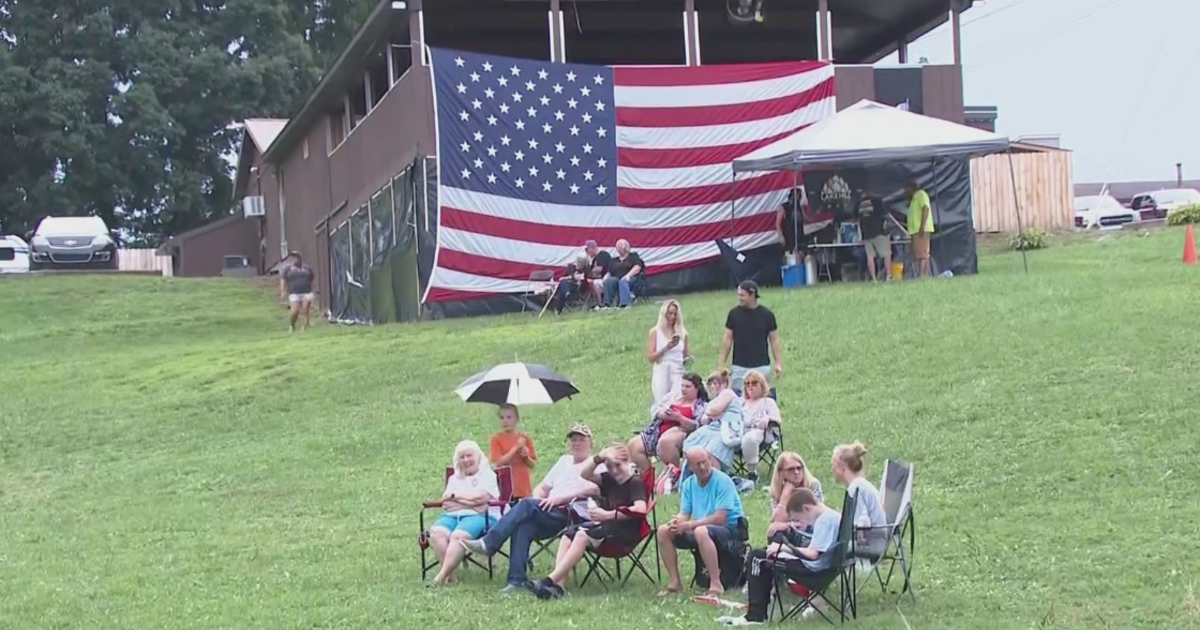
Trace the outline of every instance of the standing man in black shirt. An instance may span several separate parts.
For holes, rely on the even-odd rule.
[[[759,371],[765,378],[771,375],[771,354],[774,356],[774,376],[782,375],[781,343],[778,335],[776,319],[771,311],[758,303],[759,287],[755,282],[748,280],[739,284],[738,291],[739,304],[728,313],[719,366],[726,367],[731,348],[733,352],[732,387],[741,392],[745,376],[750,370]]]
[[[859,205],[859,221],[862,242],[866,255],[866,265],[871,281],[877,281],[876,262],[876,257],[882,257],[884,261],[886,278],[891,280],[891,266],[892,256],[890,239],[885,229],[885,224],[887,212],[882,200],[868,188],[862,193]]]

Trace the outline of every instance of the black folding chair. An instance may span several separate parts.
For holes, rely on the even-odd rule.
[[[764,470],[772,470],[779,455],[783,450],[783,439],[780,425],[772,423],[769,428],[760,447],[759,458],[760,477]],[[731,469],[733,476],[748,476],[749,470],[743,459],[740,449],[736,449],[733,463]]]
[[[811,607],[832,625],[833,620],[828,613],[813,605],[818,598],[840,617],[840,621],[844,624],[847,614],[855,618],[857,613],[850,573],[853,565],[851,547],[855,533],[854,520],[857,502],[855,497],[847,494],[843,503],[838,538],[834,546],[824,552],[830,555],[830,562],[827,569],[817,572],[789,572],[788,564],[796,560],[773,560],[775,580],[773,605],[780,615],[780,621],[791,619]],[[789,609],[782,601],[782,587],[783,583],[796,584],[804,589],[801,600]],[[838,603],[834,603],[829,593],[835,586],[839,589]],[[799,556],[798,549],[792,548],[793,554]],[[792,592],[800,594],[798,590]]]
[[[854,557],[870,563],[871,567],[862,584],[858,584],[857,563],[852,577],[856,601],[857,595],[869,580],[871,575],[875,576],[885,594],[898,566],[903,577],[903,584],[898,596],[908,593],[915,603],[915,590],[912,585],[912,565],[915,552],[915,522],[912,503],[914,468],[912,464],[890,459],[886,461],[884,473],[880,485],[882,502],[888,523],[878,527],[859,527],[858,531],[869,538],[873,536],[885,537],[882,547],[875,549],[855,547],[853,553]],[[885,578],[882,565],[888,563],[888,570]]]

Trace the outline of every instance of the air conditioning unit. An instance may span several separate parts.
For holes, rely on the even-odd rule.
[[[266,217],[266,208],[263,196],[250,196],[243,199],[243,203],[244,217]]]

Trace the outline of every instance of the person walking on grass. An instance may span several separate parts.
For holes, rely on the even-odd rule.
[[[776,318],[770,310],[759,304],[759,287],[753,280],[747,280],[740,283],[738,290],[739,305],[730,310],[727,316],[725,331],[718,369],[723,368],[727,363],[731,349],[733,355],[732,388],[741,392],[746,374],[753,369],[766,376],[771,374],[771,355],[774,354],[774,374],[776,378],[782,375],[781,343],[778,335]]]
[[[280,277],[280,290],[281,298],[286,296],[289,306],[290,331],[294,332],[298,318],[303,317],[303,328],[307,330],[310,323],[310,311],[314,296],[316,284],[315,275],[311,267],[303,263],[301,253],[293,251],[289,255],[292,260],[292,264],[283,268]]]
[[[931,275],[931,236],[935,230],[934,221],[929,194],[914,181],[910,180],[904,184],[904,191],[909,200],[907,220],[907,230],[910,234],[912,258],[915,267],[914,271],[918,277],[927,277]]]

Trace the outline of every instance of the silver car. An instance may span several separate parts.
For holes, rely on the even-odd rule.
[[[48,216],[41,220],[30,241],[31,270],[54,269],[118,269],[118,246],[116,240],[100,217],[58,217]]]

